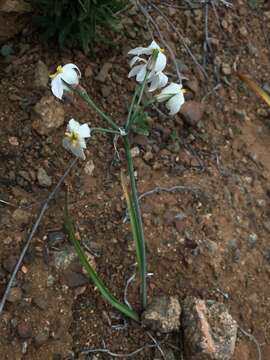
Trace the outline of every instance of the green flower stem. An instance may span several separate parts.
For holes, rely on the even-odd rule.
[[[120,131],[118,130],[119,131],[109,129],[101,128],[91,128],[91,133],[94,132],[110,133],[112,134],[121,135]]]
[[[106,114],[100,109],[90,97],[86,91],[81,91],[75,88],[73,88],[69,86],[71,89],[80,95],[82,99],[86,101],[86,103],[96,111],[114,130],[119,131],[120,127]]]
[[[140,90],[136,89],[135,91],[129,111],[129,112],[125,128],[126,130],[127,133],[132,125],[132,120],[135,116],[138,111],[138,108],[140,104],[143,94],[147,80],[149,73],[149,71],[148,71],[145,76],[144,80],[139,89]],[[135,101],[137,97],[138,95],[138,99],[136,104],[135,106]],[[135,107],[135,111],[134,109]]]
[[[147,305],[147,283],[146,279],[147,275],[146,258],[145,244],[144,235],[143,225],[140,208],[139,204],[138,195],[134,173],[134,169],[130,149],[130,144],[127,136],[124,136],[123,138],[125,149],[126,157],[128,165],[128,171],[130,179],[131,189],[131,193],[132,201],[134,208],[134,213],[136,220],[136,224],[140,245],[140,257],[141,257],[138,261],[141,265],[140,277],[141,283],[142,308],[145,309]]]
[[[136,87],[132,100],[129,110],[128,116],[125,128],[126,130],[127,132],[130,126],[130,122],[132,117],[132,114],[135,103],[140,87],[141,86],[136,86]]]
[[[75,249],[79,258],[81,263],[87,272],[90,278],[94,283],[99,290],[106,301],[107,301],[114,307],[126,316],[138,322],[139,322],[139,317],[137,313],[131,309],[126,305],[118,301],[111,293],[104,284],[100,277],[98,275],[93,269],[88,260],[78,240],[76,239],[74,226],[71,218],[68,213],[67,204],[65,207],[65,227],[68,234],[69,238]]]

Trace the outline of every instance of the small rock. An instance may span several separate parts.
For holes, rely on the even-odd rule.
[[[247,27],[240,27],[239,31],[240,33],[243,37],[247,37],[248,36],[248,32],[246,28]]]
[[[258,238],[257,234],[253,233],[249,235],[248,240],[250,247],[253,248],[255,247],[257,242]]]
[[[47,241],[49,248],[56,247],[60,245],[64,242],[66,237],[63,231],[50,231],[47,235]]]
[[[154,158],[154,156],[152,152],[150,151],[148,151],[144,154],[143,159],[147,162],[148,162]]]
[[[37,175],[38,182],[40,186],[45,187],[50,187],[52,185],[52,181],[50,176],[49,176],[44,168],[40,167],[38,170]]]
[[[189,89],[193,92],[194,96],[197,96],[199,91],[199,84],[197,79],[195,78],[186,82],[185,83],[184,87]]]
[[[168,333],[174,331],[179,331],[181,310],[180,304],[177,297],[172,297],[163,296],[161,297],[154,298],[142,315],[142,323],[145,327],[149,327],[155,331],[159,331],[162,333]]]
[[[11,303],[16,303],[20,301],[22,297],[22,290],[20,288],[16,287],[12,288],[11,289],[8,296],[7,300]]]
[[[102,85],[101,88],[101,92],[103,97],[105,98],[109,97],[112,93],[112,87],[107,85]]]
[[[8,257],[4,258],[4,259],[2,264],[5,270],[10,273],[12,272],[17,262],[17,257],[13,255],[9,255]]]
[[[17,325],[17,332],[20,338],[25,339],[31,338],[32,336],[32,327],[30,323],[31,322],[23,321]]]
[[[226,63],[222,63],[221,69],[223,74],[226,75],[231,75],[232,71],[230,65]]]
[[[48,302],[46,298],[42,295],[43,296],[38,296],[33,298],[33,302],[39,309],[44,310],[48,309]]]
[[[22,0],[1,0],[0,3],[0,11],[8,13],[21,13],[19,14],[30,12],[32,11],[32,8],[30,4],[29,3]]]
[[[37,89],[41,89],[45,90],[47,87],[48,82],[49,78],[49,71],[47,65],[42,61],[40,59],[36,65],[34,76],[34,84]]]
[[[93,174],[93,170],[94,172],[95,166],[93,161],[92,159],[88,161],[87,161],[84,168],[84,172],[88,175],[92,176]]]
[[[13,50],[12,46],[4,44],[4,46],[3,44],[0,50],[0,54],[4,57],[8,57],[13,54],[14,50]]]
[[[196,101],[187,101],[189,102],[185,102],[180,111],[180,114],[182,114],[186,123],[189,125],[194,126],[200,121],[203,115],[204,111],[204,106],[203,104]]]
[[[109,72],[112,68],[112,64],[108,62],[104,64],[101,69],[99,73],[96,78],[96,80],[100,82],[105,83],[106,79],[107,80],[109,73]]]
[[[54,254],[54,260],[53,258],[54,265],[57,270],[65,270],[77,259],[77,255],[73,247],[67,247],[65,250],[59,251],[55,253]]]
[[[81,273],[70,271],[66,271],[64,274],[63,281],[69,288],[73,288],[80,287],[89,283],[89,279]]]
[[[224,304],[211,301],[206,301],[192,297],[187,297],[183,303],[183,312],[182,321],[184,342],[185,346],[186,358],[190,360],[231,360],[234,352],[237,333],[237,324],[228,312]]]
[[[92,77],[93,73],[92,67],[93,66],[89,65],[85,68],[85,72],[84,73],[86,78],[88,78]]]
[[[139,156],[140,152],[140,151],[139,147],[135,147],[131,149],[131,157],[134,158],[138,156]]]
[[[20,225],[25,225],[29,223],[31,216],[27,211],[21,209],[17,209],[13,212],[12,216],[15,221]]]
[[[63,105],[56,100],[55,100],[53,96],[45,96],[34,106],[32,114],[32,128],[36,131],[41,135],[48,135],[58,128],[64,124],[65,119],[64,117],[65,113]]]
[[[44,344],[48,341],[49,337],[49,329],[44,329],[42,330],[34,337],[35,345],[40,346]]]

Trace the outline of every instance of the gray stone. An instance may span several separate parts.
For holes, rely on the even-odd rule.
[[[47,173],[45,169],[41,167],[41,168],[38,169],[37,176],[38,182],[40,186],[45,187],[50,187],[52,185],[52,181],[50,176]]]
[[[46,298],[42,295],[40,296],[34,297],[33,302],[39,309],[44,310],[48,309],[48,302]]]
[[[34,106],[32,114],[32,127],[38,134],[43,135],[48,135],[52,133],[56,129],[63,125],[65,120],[65,113],[63,105],[59,102],[52,96],[45,96]]]
[[[105,83],[108,77],[109,73],[112,68],[112,64],[108,62],[104,64],[101,69],[99,73],[96,78],[96,80],[100,82]]]
[[[45,90],[47,88],[49,77],[49,71],[47,65],[42,61],[40,59],[36,65],[34,77],[34,84],[37,89],[41,89]]]
[[[206,301],[192,297],[187,297],[182,304],[183,317],[182,315],[182,322],[184,345],[186,358],[190,360],[231,360],[233,356],[237,334],[237,324],[228,312],[224,304],[213,301]]]
[[[153,330],[162,332],[163,333],[168,333],[174,331],[178,331],[180,326],[181,307],[177,297],[171,296],[170,297],[166,296],[162,296],[154,298],[142,315],[142,323],[145,327],[149,327]]]
[[[31,214],[24,210],[20,209],[17,209],[13,212],[12,216],[15,221],[20,225],[25,225],[29,223],[31,216]]]
[[[76,272],[72,271],[65,271],[63,281],[69,288],[74,288],[79,287],[85,285],[89,283],[89,279],[84,275],[81,273]]]
[[[73,247],[69,246],[71,247],[68,247],[64,250],[56,252],[54,255],[54,260],[53,258],[54,265],[57,270],[65,270],[77,259],[77,255]]]
[[[36,346],[40,346],[46,343],[49,338],[49,329],[44,329],[40,331],[34,338],[35,344]]]
[[[16,303],[20,301],[22,297],[22,290],[20,288],[16,287],[12,288],[11,289],[8,296],[7,300],[11,303]]]

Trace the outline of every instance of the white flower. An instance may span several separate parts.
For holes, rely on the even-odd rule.
[[[177,83],[172,83],[162,90],[160,94],[156,96],[156,98],[158,102],[162,102],[167,101],[166,106],[170,112],[169,111],[169,115],[174,115],[179,111],[181,107],[184,103],[185,102],[184,95],[183,95],[185,91],[186,90],[182,89],[182,85],[176,84]]]
[[[143,62],[143,64],[137,65],[130,71],[128,77],[132,77],[136,75],[136,81],[141,82],[145,79],[145,77],[148,70],[152,73],[152,77],[156,73],[162,72],[166,65],[167,60],[164,54],[164,49],[160,48],[158,44],[153,40],[149,47],[145,48],[141,47],[138,47],[129,51],[128,54],[134,56],[130,63],[130,66],[133,67],[137,61]],[[150,57],[146,60],[140,57],[142,54]]]
[[[74,64],[69,63],[63,66],[59,65],[56,70],[56,73],[55,73],[49,76],[52,80],[51,84],[51,88],[53,93],[57,98],[62,99],[63,94],[64,90],[69,91],[71,90],[66,86],[64,82],[65,82],[70,85],[78,85],[79,83],[79,78],[81,77],[81,73],[78,67]]]
[[[91,137],[90,136],[90,129],[88,125],[87,124],[79,125],[81,124],[73,119],[71,119],[68,124],[67,126],[67,130],[65,134],[65,138],[63,140],[63,145],[66,149],[71,151],[74,155],[84,160],[85,160],[85,157],[84,150],[86,147],[86,143],[85,138]]]
[[[161,72],[159,72],[153,75],[153,76],[148,78],[147,82],[150,83],[150,86],[148,90],[150,92],[152,92],[158,89],[162,88],[166,85],[168,81],[168,77],[163,73]]]

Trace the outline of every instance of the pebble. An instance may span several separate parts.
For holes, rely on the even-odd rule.
[[[76,272],[72,271],[65,271],[65,273],[63,275],[63,282],[70,288],[75,288],[83,286],[89,283],[89,279],[84,275],[81,273]]]
[[[3,262],[2,263],[3,266],[6,271],[10,273],[12,272],[17,262],[17,257],[13,255],[8,255],[8,257],[4,258]]]
[[[253,233],[249,235],[248,240],[250,247],[253,248],[255,247],[257,242],[258,238],[257,234]]]
[[[7,297],[8,302],[12,303],[16,303],[20,301],[22,298],[22,290],[20,288],[16,287],[13,288],[12,287],[9,293],[8,298]]]
[[[140,152],[140,151],[139,147],[135,147],[131,149],[131,157],[134,158],[138,156],[139,156]]]
[[[142,322],[143,326],[148,327],[155,331],[159,331],[162,333],[169,333],[175,331],[179,331],[180,323],[181,307],[178,298],[174,296],[161,296],[153,299],[146,309],[142,315]]]
[[[37,296],[33,298],[33,302],[39,309],[43,310],[47,310],[49,305],[47,299],[42,295],[38,296]]]
[[[92,176],[94,171],[95,167],[93,160],[91,159],[92,160],[88,160],[85,165],[84,170],[84,172],[88,175]]]
[[[25,225],[29,223],[31,216],[31,214],[24,210],[20,209],[17,209],[13,212],[12,217],[19,225]]]
[[[44,344],[48,341],[49,337],[49,329],[44,329],[42,330],[34,337],[35,345],[40,346]]]
[[[40,59],[36,65],[34,76],[34,84],[37,89],[45,90],[47,87],[49,79],[49,71],[47,65],[42,61]]]
[[[223,74],[227,76],[227,75],[231,75],[232,71],[232,70],[229,64],[225,63],[222,63],[221,68]]]
[[[54,267],[58,270],[65,270],[77,259],[77,255],[73,247],[69,246],[64,250],[54,253],[53,264],[54,262]]]
[[[45,187],[50,187],[52,184],[52,180],[50,176],[49,176],[44,168],[40,167],[38,170],[37,175],[37,179],[40,186]]]
[[[100,82],[105,83],[109,75],[109,73],[113,66],[111,63],[107,62],[108,63],[104,63],[98,75],[97,74],[96,80]]]
[[[201,120],[204,112],[204,106],[202,103],[195,101],[191,100],[193,101],[189,101],[185,102],[183,106],[181,107],[180,114],[182,114],[186,123],[189,125],[194,126]]]
[[[107,85],[102,85],[101,88],[101,93],[104,98],[105,98],[109,97],[112,93],[112,87]]]
[[[187,297],[182,304],[182,323],[185,354],[187,359],[198,360],[231,360],[233,356],[234,352],[237,335],[237,324],[228,312],[224,304],[213,301],[206,301],[193,297]]]
[[[32,337],[32,327],[30,323],[31,322],[23,321],[17,325],[17,332],[19,337],[23,339],[27,339]]]
[[[31,115],[32,121],[32,127],[38,134],[43,135],[49,135],[56,129],[63,125],[65,120],[65,111],[63,105],[59,102],[52,96],[44,96],[34,107]]]
[[[47,234],[47,241],[49,248],[56,247],[60,245],[64,242],[66,237],[64,232],[62,231],[52,231]]]

